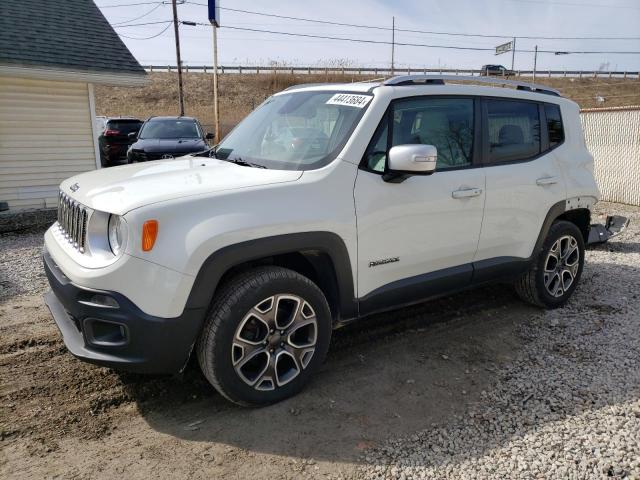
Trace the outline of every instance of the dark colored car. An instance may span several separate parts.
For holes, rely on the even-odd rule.
[[[139,162],[162,159],[168,159],[206,150],[208,146],[206,140],[213,138],[213,134],[205,134],[200,124],[196,119],[188,117],[150,117],[143,125],[127,153],[128,163]]]
[[[483,65],[481,69],[481,76],[510,76],[513,72],[502,65]]]
[[[127,150],[134,140],[130,135],[132,133],[137,133],[143,124],[141,120],[133,118],[107,118],[102,120],[103,126],[98,140],[101,163],[102,167],[108,167],[127,163]]]

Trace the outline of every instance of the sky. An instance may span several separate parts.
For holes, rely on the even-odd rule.
[[[516,36],[557,37],[637,37],[631,40],[574,40],[517,38],[514,69],[532,70],[534,58],[533,49],[556,51],[640,51],[640,0],[323,0],[314,2],[302,0],[221,0],[221,7],[280,15],[390,28],[394,16],[396,29],[504,36],[499,38],[471,37],[396,31],[395,42],[402,43],[483,48],[492,49]],[[391,45],[377,43],[358,43],[324,39],[297,37],[230,29],[234,27],[368,40],[378,42],[391,42],[391,30],[357,28],[283,19],[221,9],[221,26],[218,30],[219,65],[268,65],[272,62],[290,66],[335,66],[389,67],[391,60]],[[142,65],[176,65],[174,34],[172,26],[155,38],[145,39],[163,31],[170,24],[135,25],[142,23],[170,20],[172,15],[171,3],[152,3],[156,0],[95,0],[104,15],[122,37],[123,41]],[[492,51],[470,51],[429,47],[396,45],[395,64],[397,68],[479,68],[485,64],[501,64],[511,68],[511,52],[497,56]],[[541,70],[640,70],[640,54],[576,54],[560,55],[538,53],[537,68]],[[212,65],[212,29],[209,25],[180,26],[180,37],[183,65]],[[178,6],[179,20],[208,23],[207,7],[188,2]],[[192,0],[204,5],[208,0]],[[142,5],[124,5],[148,1]]]

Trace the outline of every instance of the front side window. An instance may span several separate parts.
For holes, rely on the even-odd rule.
[[[366,153],[365,160],[369,169],[380,172],[384,171],[387,149],[397,145],[416,144],[432,145],[436,147],[438,157],[436,170],[443,170],[468,166],[472,163],[474,120],[474,100],[467,98],[416,98],[402,99],[393,103],[391,115],[392,125],[391,144],[387,147],[388,132],[387,119],[380,125]]]
[[[558,145],[564,141],[564,134],[562,120],[559,106],[554,104],[545,104],[545,111],[549,140],[549,147],[552,148]]]
[[[526,160],[539,154],[541,150],[540,125],[538,105],[534,103],[508,100],[498,100],[488,99],[487,104],[487,117],[489,148],[489,163]]]
[[[334,91],[312,91],[287,93],[270,97],[225,137],[216,150],[216,157],[255,163],[269,168],[289,170],[308,170],[318,168],[327,164],[336,156],[345,144],[373,97],[366,94],[343,93]]]

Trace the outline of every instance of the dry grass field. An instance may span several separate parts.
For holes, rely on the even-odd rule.
[[[318,75],[277,73],[279,74],[225,74],[220,76],[220,102],[222,135],[227,132],[254,108],[270,95],[294,84],[328,82],[349,82],[366,80],[371,77],[357,75],[325,74]],[[178,110],[177,73],[149,73],[151,82],[148,86],[135,88],[101,86],[96,88],[96,111],[98,115],[115,116],[134,116],[143,119],[153,115],[176,115]],[[574,100],[583,108],[608,106],[640,105],[640,79],[590,78],[548,78],[543,76],[536,79],[538,83],[544,83],[560,90],[565,96]],[[184,77],[185,109],[186,114],[197,118],[208,127],[213,124],[213,78],[211,74],[197,73],[185,73]],[[597,102],[596,97],[603,97],[605,102]]]

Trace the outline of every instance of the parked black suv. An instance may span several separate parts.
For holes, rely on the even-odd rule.
[[[513,74],[513,72],[502,65],[483,65],[481,69],[481,76],[509,76]]]
[[[128,147],[135,141],[130,136],[131,133],[137,133],[143,124],[141,120],[134,118],[107,118],[103,120],[103,127],[98,138],[100,157],[102,167],[108,167],[127,163],[127,153]]]
[[[200,124],[196,119],[189,117],[150,117],[143,125],[138,134],[131,134],[135,141],[128,150],[127,155],[128,163],[140,162],[152,160],[167,159],[202,151],[208,148],[206,140],[214,138],[212,133],[205,134]]]

